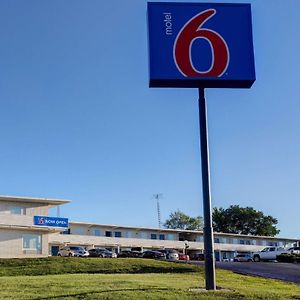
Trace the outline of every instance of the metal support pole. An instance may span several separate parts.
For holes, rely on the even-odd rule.
[[[203,201],[204,223],[204,248],[205,270],[206,290],[216,290],[215,269],[214,242],[213,236],[211,203],[210,186],[209,156],[208,138],[206,113],[206,102],[204,92],[204,88],[199,88],[199,98],[198,102],[199,106],[199,114],[200,136],[201,159],[202,179]]]

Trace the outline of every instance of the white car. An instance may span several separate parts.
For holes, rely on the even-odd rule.
[[[62,248],[61,248],[58,253],[58,256],[76,257],[85,257],[89,256],[89,252],[84,249],[83,247],[75,246],[67,246]]]
[[[253,258],[254,262],[258,262],[262,260],[276,260],[276,257],[281,254],[285,254],[289,253],[285,248],[281,247],[277,247],[273,246],[275,247],[267,247],[262,250],[258,252],[253,253]]]
[[[239,254],[235,256],[233,260],[235,262],[253,262],[253,260],[250,254]]]
[[[288,252],[291,254],[300,254],[300,247],[292,247],[288,249]]]
[[[179,255],[177,251],[172,249],[164,249],[162,250],[158,250],[162,253],[165,254],[166,258],[166,259],[173,260],[179,260]]]

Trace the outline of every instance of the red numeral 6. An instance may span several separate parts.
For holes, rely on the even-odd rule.
[[[186,77],[219,77],[223,75],[227,68],[229,63],[229,52],[227,44],[221,35],[214,31],[206,28],[201,28],[205,22],[216,14],[216,9],[208,9],[198,14],[188,21],[177,35],[174,45],[173,54],[175,63],[179,71]],[[210,45],[212,53],[212,60],[210,68],[205,71],[196,70],[193,64],[191,54],[192,43],[198,38],[206,39]]]

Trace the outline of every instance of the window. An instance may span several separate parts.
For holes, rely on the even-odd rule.
[[[218,238],[214,238],[214,242],[216,243],[220,243],[220,239]]]
[[[101,230],[99,229],[94,229],[94,235],[97,236],[101,236]]]
[[[79,228],[73,228],[71,229],[71,233],[77,235],[85,235],[85,231],[84,228],[77,227]]]
[[[42,240],[41,235],[35,234],[24,234],[23,237],[23,250],[34,250],[39,252],[40,253],[41,253],[42,247]]]
[[[196,238],[196,242],[203,242],[204,239],[203,236],[197,236]]]
[[[269,241],[267,243],[268,246],[278,246],[278,243],[277,242]]]
[[[227,243],[227,239],[223,237],[220,237],[220,243],[226,244]]]
[[[112,237],[112,232],[110,231],[105,231],[105,236],[108,237]]]
[[[167,236],[168,240],[175,240],[175,235],[173,234],[168,234]]]
[[[164,234],[160,234],[159,236],[159,240],[165,240],[165,235]]]
[[[143,239],[147,239],[147,233],[145,232],[140,232],[140,237]]]
[[[17,206],[14,206],[10,207],[10,213],[12,214],[21,215],[25,215],[26,213],[26,209],[23,207]]]
[[[156,240],[157,239],[157,235],[155,234],[151,234],[151,239]]]
[[[114,231],[114,236],[117,237],[122,237],[122,233],[118,231],[116,231],[115,233]]]
[[[131,231],[126,231],[124,235],[126,238],[132,238],[133,234]]]

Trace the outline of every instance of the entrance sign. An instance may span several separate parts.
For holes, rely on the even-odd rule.
[[[207,109],[204,88],[250,88],[255,80],[254,56],[252,36],[251,4],[186,3],[148,2],[148,25],[150,72],[149,87],[195,87],[199,89],[199,96],[198,100],[201,156],[202,184],[204,227],[204,241],[205,281],[207,290],[216,290],[215,269],[214,240],[213,236],[210,182],[209,152],[207,122]]]
[[[34,225],[50,227],[61,227],[68,228],[68,218],[53,217],[43,216],[34,216]]]
[[[255,73],[252,34],[251,4],[189,3],[148,2],[148,26],[150,70],[150,87],[183,87],[250,88],[255,80]]]

